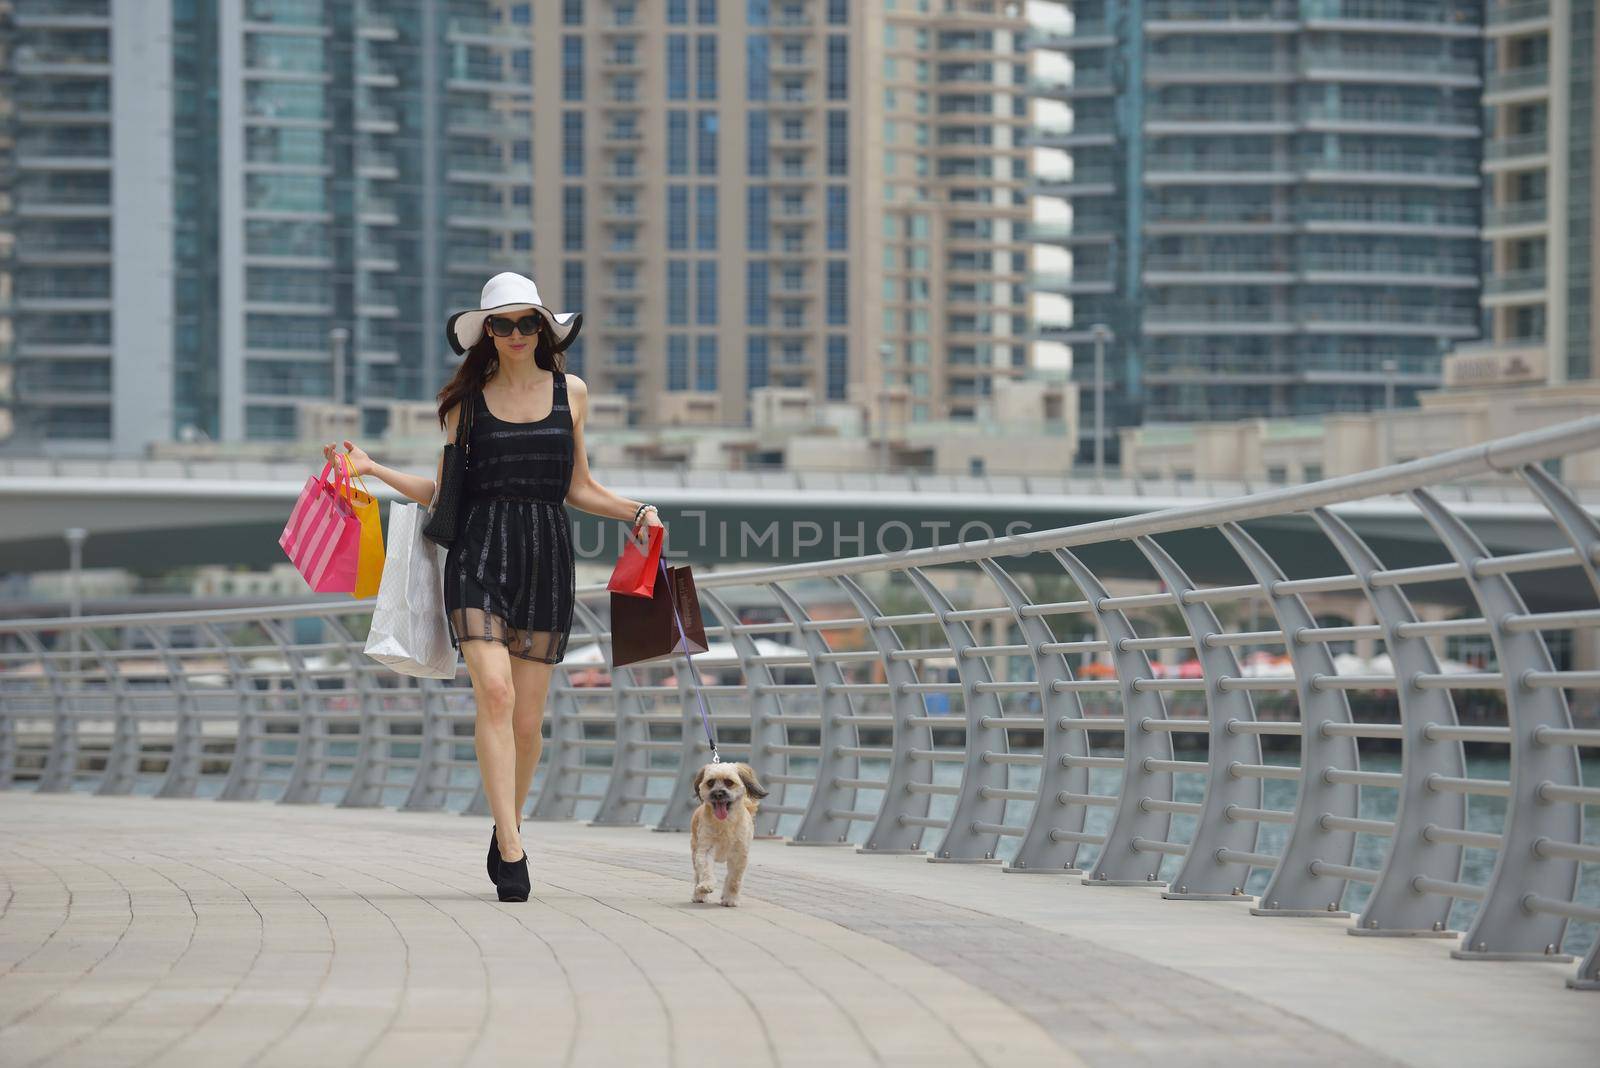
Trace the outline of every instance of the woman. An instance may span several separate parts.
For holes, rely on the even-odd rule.
[[[564,372],[563,350],[574,340],[582,323],[579,313],[554,314],[542,305],[533,281],[510,272],[495,276],[484,286],[479,308],[457,312],[445,325],[450,345],[464,360],[437,398],[445,440],[453,441],[462,411],[471,410],[467,472],[457,534],[444,559],[444,601],[451,640],[464,656],[476,703],[474,742],[485,793],[495,822],[488,853],[488,871],[502,901],[526,901],[531,886],[519,825],[540,755],[543,709],[553,668],[564,658],[572,615],[575,582],[569,523],[563,502],[588,513],[661,527],[654,506],[628,500],[601,486],[590,476],[582,437],[588,404],[586,383]],[[343,443],[354,473],[373,475],[416,502],[431,505],[443,470],[443,455],[434,480],[386,468],[348,440]],[[324,455],[331,460],[337,446],[325,444]]]

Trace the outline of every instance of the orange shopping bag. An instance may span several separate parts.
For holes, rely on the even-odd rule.
[[[366,485],[361,476],[356,476],[362,488],[349,487],[348,501],[361,526],[357,577],[352,596],[359,599],[377,595],[385,563],[385,551],[380,507],[375,497],[366,490]],[[348,459],[341,454],[338,458],[347,465]]]

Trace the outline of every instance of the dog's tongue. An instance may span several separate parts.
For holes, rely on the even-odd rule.
[[[713,808],[715,817],[719,820],[724,820],[728,817],[729,805],[727,802],[713,802]]]

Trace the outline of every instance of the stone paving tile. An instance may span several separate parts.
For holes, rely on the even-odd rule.
[[[480,833],[458,818],[310,807],[10,794],[0,816],[0,1065],[375,1065],[528,1064],[634,1066],[704,1063],[714,1042],[742,1067],[758,1065],[1073,1065],[1078,1060],[1041,1027],[993,994],[897,946],[803,912],[750,897],[739,910],[689,905],[682,874],[533,849],[537,888],[528,903],[500,904],[482,871]]]

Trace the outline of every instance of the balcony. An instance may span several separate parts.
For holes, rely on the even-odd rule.
[[[1550,0],[1522,0],[1522,2],[1506,3],[1492,3],[1487,7],[1485,22],[1491,35],[1508,27],[1546,20],[1550,17]]]
[[[1185,199],[1177,202],[1153,200],[1147,203],[1145,215],[1149,229],[1184,229],[1237,231],[1259,227],[1286,229],[1293,221],[1287,210],[1266,204],[1243,204],[1213,203]]]
[[[1387,126],[1426,127],[1429,134],[1443,127],[1460,127],[1465,135],[1476,136],[1481,120],[1479,110],[1470,108],[1452,109],[1431,105],[1409,105],[1392,102],[1315,101],[1305,104],[1303,118],[1309,123],[1354,124]]]
[[[1447,257],[1412,255],[1381,251],[1343,252],[1321,252],[1311,251],[1304,256],[1302,266],[1307,274],[1367,275],[1378,274],[1416,277],[1417,281],[1435,285],[1440,278],[1454,278],[1467,285],[1476,285],[1480,271],[1480,262],[1474,257]]]
[[[1320,50],[1308,52],[1301,59],[1301,71],[1308,78],[1328,80],[1363,80],[1362,75],[1378,75],[1376,80],[1416,84],[1442,83],[1467,87],[1479,85],[1480,63],[1474,58],[1373,51]]]
[[[1309,155],[1300,158],[1299,167],[1307,175],[1382,175],[1380,180],[1424,184],[1438,183],[1474,187],[1481,181],[1475,161],[1468,157],[1411,153],[1382,153],[1360,154],[1351,153],[1330,157]]]
[[[1491,165],[1497,164],[1514,165],[1523,164],[1548,154],[1548,134],[1544,132],[1506,137],[1496,137],[1486,141],[1484,151],[1485,169],[1494,169]]]
[[[1247,22],[1296,22],[1300,17],[1298,5],[1290,0],[1151,0],[1144,8],[1146,22],[1232,23]]]
[[[1530,200],[1489,207],[1485,210],[1483,225],[1485,231],[1529,226],[1545,223],[1549,209],[1545,200]]]
[[[1433,0],[1306,0],[1301,17],[1309,24],[1337,22],[1380,23],[1420,23],[1431,24],[1430,28],[1442,33],[1448,32],[1462,36],[1476,36],[1476,23],[1465,21],[1453,24],[1446,21],[1440,4]]]
[[[1399,205],[1380,203],[1332,203],[1315,201],[1303,206],[1298,214],[1298,220],[1312,230],[1363,229],[1382,229],[1434,231],[1451,227],[1462,232],[1462,236],[1476,236],[1477,213],[1471,210],[1437,205]]]
[[[1483,292],[1485,300],[1498,297],[1512,300],[1530,297],[1543,293],[1547,286],[1547,278],[1546,271],[1542,269],[1513,271],[1493,274],[1484,279]]]
[[[1146,106],[1145,116],[1147,132],[1159,124],[1168,123],[1181,127],[1170,131],[1151,131],[1163,133],[1184,133],[1197,124],[1208,128],[1195,133],[1213,133],[1212,127],[1218,125],[1292,125],[1297,117],[1292,107],[1264,101],[1252,105],[1208,106],[1199,104],[1153,101]]]
[[[1153,254],[1146,257],[1143,264],[1146,281],[1151,284],[1162,284],[1162,280],[1150,276],[1165,275],[1193,276],[1197,281],[1206,276],[1234,275],[1245,276],[1281,276],[1285,282],[1292,277],[1294,269],[1292,258],[1287,256],[1273,256],[1269,253],[1245,254],[1210,254],[1193,252],[1161,255]]]
[[[1347,330],[1351,328],[1370,328],[1369,332],[1390,333],[1429,334],[1444,332],[1464,337],[1476,336],[1479,326],[1477,308],[1455,308],[1433,304],[1406,304],[1390,301],[1371,303],[1309,303],[1300,308],[1300,320],[1309,327],[1319,325]]]
[[[1029,81],[1029,91],[1035,96],[1052,99],[1067,100],[1085,96],[1109,96],[1115,92],[1114,81],[1109,70],[1101,68],[1083,69],[1079,68],[1071,80],[1035,77]]]
[[[1146,59],[1146,78],[1153,82],[1221,80],[1231,82],[1288,80],[1295,76],[1295,68],[1287,57],[1271,54],[1220,51],[1216,53],[1171,53],[1153,52]]]
[[[1493,96],[1526,93],[1548,89],[1549,81],[1549,68],[1545,66],[1532,66],[1492,71],[1486,76],[1483,93],[1487,97]]]
[[[1211,176],[1226,175],[1230,180],[1255,184],[1293,181],[1294,169],[1290,157],[1283,154],[1250,154],[1210,153],[1202,155],[1156,152],[1147,156],[1145,166],[1145,180],[1151,182],[1211,181]]]

